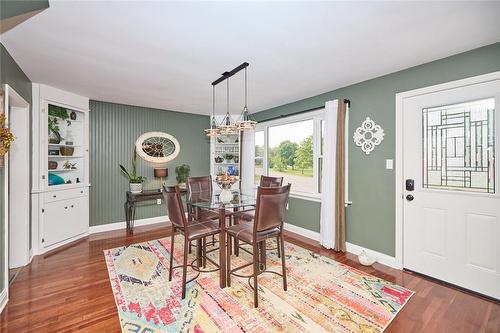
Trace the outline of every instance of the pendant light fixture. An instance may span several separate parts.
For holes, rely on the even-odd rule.
[[[247,67],[245,67],[244,72],[244,97],[245,103],[239,121],[237,121],[237,126],[239,131],[252,130],[254,130],[256,126],[257,122],[250,118],[247,105],[247,92],[248,94],[247,85]]]
[[[226,90],[227,88],[226,97],[226,113],[224,117],[219,126],[219,127],[221,134],[235,134],[239,128],[233,120],[230,114],[230,80],[228,76],[226,79]]]
[[[216,119],[215,114],[215,85],[213,85],[212,88],[212,113],[210,119],[210,128],[204,130],[207,136],[211,137],[215,137],[219,135],[220,133],[220,129],[218,128]]]
[[[254,130],[257,122],[250,118],[247,103],[248,102],[247,95],[247,68],[249,65],[246,61],[229,72],[224,72],[220,78],[212,82],[212,114],[210,120],[210,128],[204,130],[207,136],[214,137],[221,135],[236,134],[241,131],[250,130]],[[230,83],[229,78],[244,69],[245,71],[244,95],[245,103],[239,119],[235,123],[230,114]],[[226,114],[218,125],[215,114],[215,86],[224,81],[226,81]]]

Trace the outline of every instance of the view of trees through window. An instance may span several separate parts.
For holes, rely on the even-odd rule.
[[[269,138],[268,159],[269,175],[284,177],[284,184],[289,183],[293,183],[294,191],[315,193],[315,186],[313,178],[313,120],[307,120],[278,126],[269,127]]]

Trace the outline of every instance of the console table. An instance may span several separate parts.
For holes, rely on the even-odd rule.
[[[160,189],[154,189],[152,190],[144,190],[139,193],[132,193],[129,191],[126,192],[126,201],[124,205],[125,211],[126,222],[127,232],[133,232],[134,223],[135,217],[135,209],[138,202],[150,201],[159,199],[163,199],[163,194]],[[188,194],[186,188],[180,188],[180,192],[184,195]]]

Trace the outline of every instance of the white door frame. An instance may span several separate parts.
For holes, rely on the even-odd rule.
[[[500,79],[500,71],[490,73],[440,84],[399,93],[397,93],[395,98],[396,104],[395,114],[396,128],[396,134],[395,139],[396,145],[395,158],[396,162],[395,173],[395,252],[396,266],[402,270],[404,267],[403,239],[404,217],[404,186],[403,149],[404,145],[403,120],[403,104],[405,99],[421,95],[448,90],[496,80]]]
[[[2,295],[2,299],[0,299],[0,312],[2,311],[8,300],[9,280],[9,225],[9,170],[9,152],[5,156],[5,170],[4,174],[5,178],[4,185],[4,196],[5,200],[4,219],[4,255],[4,276],[1,277],[4,281],[5,290],[1,291]],[[3,85],[4,95],[4,110],[6,117],[6,126],[9,126],[9,108],[14,107],[18,109],[25,109],[29,116],[29,110],[30,104],[11,87],[7,84]],[[29,223],[26,232],[29,234]],[[28,191],[28,198],[29,196],[29,189]]]

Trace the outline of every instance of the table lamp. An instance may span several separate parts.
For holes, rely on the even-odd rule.
[[[164,177],[168,177],[168,169],[166,168],[154,168],[154,177],[156,178],[160,178],[161,180],[161,184],[160,193],[163,189],[164,182],[163,179]]]

